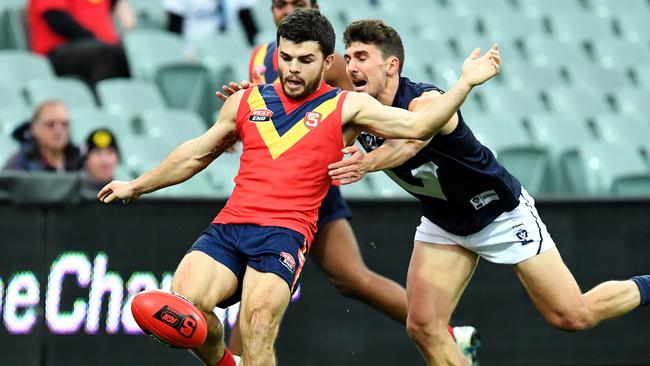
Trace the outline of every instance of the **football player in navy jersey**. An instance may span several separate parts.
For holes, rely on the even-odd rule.
[[[407,330],[429,365],[462,365],[466,362],[447,331],[446,326],[481,257],[491,262],[512,265],[534,304],[552,326],[569,331],[578,331],[593,327],[601,321],[622,315],[650,301],[650,276],[637,276],[629,280],[604,282],[584,294],[565,265],[534,205],[534,201],[521,186],[518,180],[496,161],[494,155],[475,138],[460,111],[428,141],[400,140],[385,140],[366,133],[360,134],[359,141],[368,154],[351,145],[343,150],[351,157],[331,165],[330,175],[344,184],[356,182],[367,173],[382,170],[403,188],[422,201],[423,215],[417,230],[407,280],[408,317]],[[383,104],[415,111],[436,101],[442,91],[433,85],[415,82],[400,76],[405,57],[400,37],[396,31],[379,20],[361,20],[349,25],[344,34],[348,74],[353,82],[355,91],[369,93]],[[497,44],[490,51],[498,57]]]

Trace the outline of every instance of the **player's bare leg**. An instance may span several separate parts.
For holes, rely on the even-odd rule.
[[[247,267],[243,282],[242,297],[240,312],[240,327],[242,335],[243,345],[242,361],[239,366],[272,366],[276,364],[274,345],[278,332],[281,320],[290,300],[291,294],[286,282],[278,276],[272,273],[263,273],[251,268]]]
[[[541,254],[515,265],[514,269],[535,305],[545,318],[552,326],[569,331],[578,331],[593,327],[601,321],[622,315],[632,310],[640,305],[640,293],[639,288],[632,280],[618,281],[609,281],[601,284],[583,294],[573,276],[564,263],[557,249],[553,248]]]
[[[192,350],[204,363],[211,366],[217,365],[224,355],[225,347],[223,339],[223,326],[212,310],[216,304],[232,295],[236,290],[238,283],[236,276],[229,269],[201,251],[193,251],[185,255],[175,272],[172,284],[172,292],[179,294],[187,298],[202,312],[206,319],[208,327],[207,339],[203,345]]]
[[[454,341],[448,330],[448,324],[451,316],[478,263],[478,256],[464,248],[459,246],[431,244],[416,240],[409,267],[407,283],[408,310],[407,331],[420,350],[428,365],[467,365],[467,361]]]
[[[325,273],[340,293],[346,296],[358,299],[372,306],[383,313],[400,322],[405,323],[407,315],[406,292],[404,288],[397,283],[368,269],[363,261],[355,236],[348,221],[344,219],[338,219],[328,222],[320,227],[311,248],[310,255]]]

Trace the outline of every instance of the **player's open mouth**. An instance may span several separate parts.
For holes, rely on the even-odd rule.
[[[287,79],[287,85],[292,88],[296,88],[301,86],[302,84],[303,83],[299,80],[295,79]]]
[[[367,85],[367,81],[365,80],[353,80],[353,85],[354,85],[356,89],[362,89]]]

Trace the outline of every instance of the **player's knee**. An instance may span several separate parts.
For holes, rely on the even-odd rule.
[[[277,323],[274,316],[271,311],[263,307],[255,307],[249,314],[246,320],[245,320],[247,324],[242,324],[242,331],[246,336],[243,338],[255,339],[258,346],[263,346],[263,344],[258,343],[272,343],[273,334],[275,333],[274,328]]]
[[[200,310],[204,312],[211,312],[214,307],[214,304],[209,304],[205,302],[201,296],[195,294],[196,291],[192,287],[190,281],[179,281],[173,280],[171,289],[172,293],[179,295],[189,301]]]
[[[407,332],[410,338],[421,348],[423,346],[432,347],[445,341],[444,337],[448,337],[447,323],[443,321],[438,322],[434,319],[411,313],[409,313],[406,324]]]

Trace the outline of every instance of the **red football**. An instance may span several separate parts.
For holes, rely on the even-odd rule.
[[[151,336],[156,340],[160,341],[172,347],[181,348],[193,348],[203,344],[207,336],[207,323],[202,313],[193,304],[179,296],[159,290],[146,290],[136,295],[131,304],[131,309],[134,319],[143,331]]]

